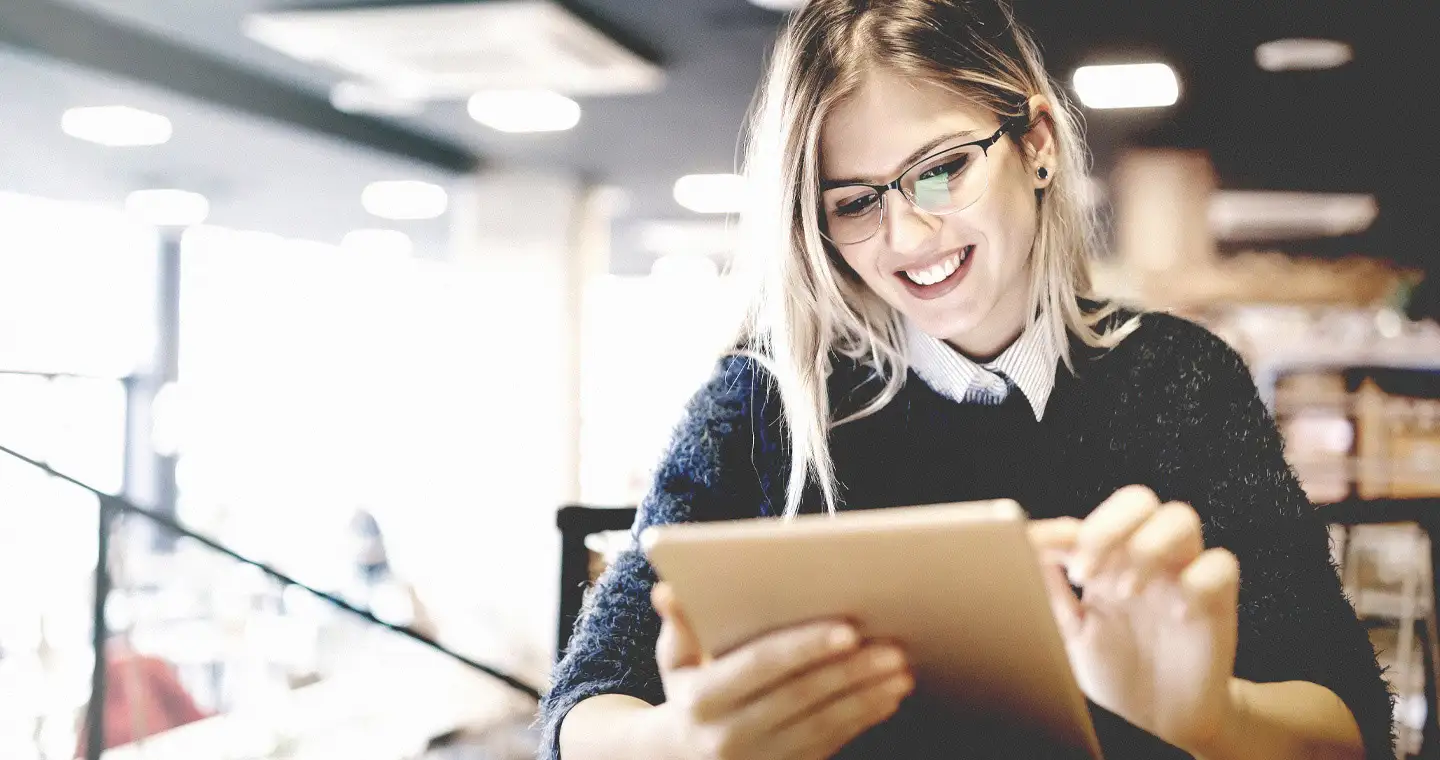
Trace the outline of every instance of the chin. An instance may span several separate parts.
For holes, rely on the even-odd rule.
[[[961,307],[947,309],[940,313],[935,313],[925,309],[913,309],[906,315],[914,325],[927,334],[942,340],[957,340],[973,332],[983,322],[983,315],[977,309]]]

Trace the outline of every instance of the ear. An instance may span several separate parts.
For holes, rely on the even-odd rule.
[[[1020,142],[1025,157],[1031,183],[1038,190],[1044,189],[1053,181],[1057,167],[1057,148],[1053,116],[1053,105],[1044,95],[1034,95],[1028,101],[1030,128],[1021,138]],[[1047,176],[1043,178],[1038,176],[1038,170],[1045,168]]]

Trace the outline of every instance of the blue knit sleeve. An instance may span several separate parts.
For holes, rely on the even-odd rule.
[[[659,705],[665,698],[654,655],[661,621],[649,601],[656,574],[633,540],[646,527],[659,524],[755,517],[769,512],[767,484],[777,480],[773,472],[774,446],[766,420],[775,403],[764,373],[748,358],[726,357],[712,378],[691,400],[655,476],[653,486],[641,504],[632,533],[632,543],[605,572],[588,597],[564,658],[555,666],[550,690],[541,703],[540,720],[543,732],[539,757],[559,760],[559,727],[567,712],[582,700],[601,694],[626,694]]]
[[[1192,503],[1203,519],[1207,546],[1224,546],[1239,558],[1241,578],[1236,676],[1257,682],[1308,681],[1328,688],[1345,702],[1358,724],[1370,760],[1393,759],[1392,699],[1367,634],[1343,592],[1329,549],[1328,533],[1284,458],[1282,439],[1241,357],[1224,342],[1198,326],[1167,317],[1145,317],[1161,323],[1155,367],[1169,375],[1172,423],[1163,425],[1167,439],[1153,442],[1172,488],[1158,496]]]

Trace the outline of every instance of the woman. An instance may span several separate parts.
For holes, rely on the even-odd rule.
[[[1047,558],[1052,603],[1108,758],[1391,758],[1390,698],[1365,633],[1342,594],[1321,526],[1282,457],[1281,443],[1239,356],[1205,330],[1169,316],[1126,314],[1085,300],[1092,225],[1080,196],[1086,157],[1076,121],[1045,74],[1035,45],[1000,0],[812,0],[785,27],[757,106],[746,167],[757,206],[742,218],[760,273],[741,352],[727,358],[689,408],[636,525],[1014,497],[1036,518],[1031,536]],[[821,622],[773,633],[715,660],[702,657],[680,607],[639,553],[631,550],[606,572],[580,622],[543,707],[547,754],[571,760],[617,758],[1036,757],[1045,750],[930,709],[915,697],[902,650],[862,640],[844,623]]]

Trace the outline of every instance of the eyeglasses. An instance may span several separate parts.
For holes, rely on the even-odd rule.
[[[886,194],[891,190],[898,190],[918,209],[932,215],[948,215],[964,209],[975,203],[987,189],[989,176],[987,162],[988,150],[1006,134],[1027,125],[1027,117],[1023,114],[1007,118],[995,133],[988,138],[945,149],[920,160],[888,184],[847,183],[822,185],[822,209],[825,225],[822,234],[835,245],[852,245],[869,240],[881,228],[886,210]]]

